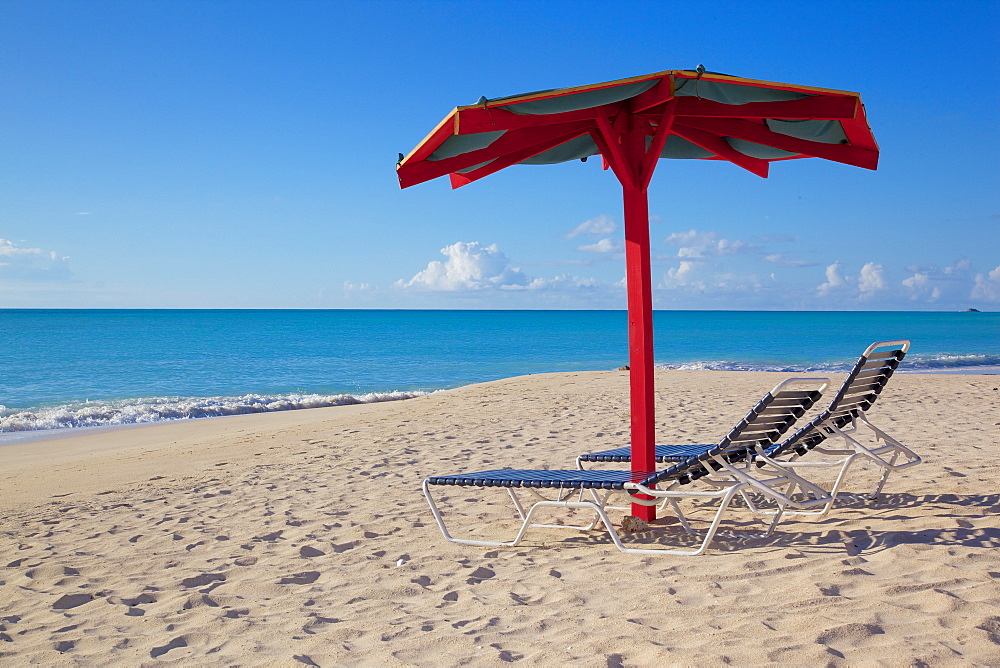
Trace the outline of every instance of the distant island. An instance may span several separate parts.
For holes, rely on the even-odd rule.
[[[966,312],[977,312],[975,313],[981,312],[981,311],[975,308],[969,308],[964,311]]]

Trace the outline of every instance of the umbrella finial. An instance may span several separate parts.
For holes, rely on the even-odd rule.
[[[702,75],[706,72],[706,68],[703,64],[699,64],[696,69],[696,70],[700,77]]]
[[[493,120],[492,115],[488,108],[488,100],[485,96],[481,96],[477,102],[477,104],[482,106],[482,108],[486,111],[491,123],[491,125],[495,125],[495,121]]]
[[[404,158],[404,154],[402,153],[398,153],[398,157],[397,164],[396,162],[397,167],[401,164]]]

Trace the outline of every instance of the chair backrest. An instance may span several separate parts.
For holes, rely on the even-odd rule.
[[[753,455],[756,446],[767,448],[773,445],[780,436],[820,398],[829,381],[825,378],[792,378],[778,384],[760,400],[734,428],[715,445],[645,479],[644,484],[653,484],[667,480],[677,481],[684,485],[722,467],[716,457],[735,463]]]
[[[864,352],[829,405],[825,410],[783,442],[772,448],[768,455],[774,457],[793,451],[801,456],[826,439],[829,434],[821,426],[828,424],[843,427],[867,411],[875,402],[910,347],[908,340],[874,342]]]

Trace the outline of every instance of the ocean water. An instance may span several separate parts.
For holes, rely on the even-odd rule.
[[[628,363],[626,314],[620,311],[138,310],[0,310],[0,443],[18,440],[16,435],[44,430],[109,426],[400,399],[471,383],[539,372],[612,369]],[[913,345],[900,371],[985,371],[1000,367],[1000,313],[657,311],[654,315],[655,358],[659,366],[670,368],[845,372],[870,342],[908,337]]]

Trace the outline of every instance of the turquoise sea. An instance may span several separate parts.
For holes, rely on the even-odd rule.
[[[613,369],[628,363],[626,314],[620,311],[258,310],[0,310],[0,444],[38,430],[110,426],[407,398],[440,389],[517,375],[546,372]],[[655,357],[659,366],[673,368],[803,371],[845,371],[874,340],[909,338],[913,346],[900,371],[996,371],[1000,363],[1000,313],[659,311],[654,314]]]

